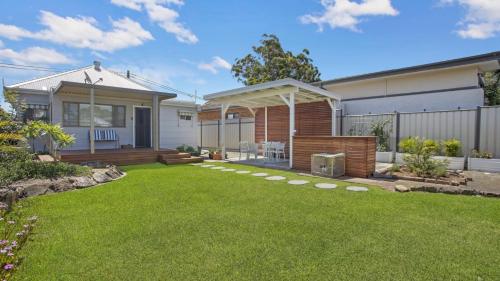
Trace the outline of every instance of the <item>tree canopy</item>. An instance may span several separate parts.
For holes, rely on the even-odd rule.
[[[317,67],[312,64],[313,60],[309,57],[310,53],[308,49],[303,49],[301,53],[295,55],[290,51],[285,51],[282,46],[278,37],[275,35],[264,34],[259,46],[252,46],[254,54],[249,54],[237,60],[232,67],[232,73],[235,78],[246,85],[251,85],[287,78],[292,78],[307,83],[319,81],[321,75]]]

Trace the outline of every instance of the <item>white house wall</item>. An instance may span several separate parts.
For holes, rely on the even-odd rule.
[[[162,105],[160,112],[160,146],[163,148],[169,148],[174,149],[179,146],[184,144],[196,147],[198,138],[198,129],[197,110],[193,107],[187,107],[167,105]],[[193,113],[192,121],[180,120],[178,112],[180,111]]]

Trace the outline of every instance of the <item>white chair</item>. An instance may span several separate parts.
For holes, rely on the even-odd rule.
[[[248,148],[249,147],[247,155],[247,160],[249,159],[249,155],[252,154],[254,155],[255,159],[258,159],[258,144],[253,143],[249,143],[249,144]]]
[[[281,143],[279,142],[275,144],[275,149],[274,153],[276,157],[278,160],[281,159],[281,154],[283,157],[283,161],[286,157],[285,153],[285,149],[286,143]]]

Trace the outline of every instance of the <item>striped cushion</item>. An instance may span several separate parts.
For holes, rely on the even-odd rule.
[[[108,129],[102,130],[96,130],[98,129],[94,130],[94,140],[97,141],[118,141],[119,139],[118,135],[115,130]]]

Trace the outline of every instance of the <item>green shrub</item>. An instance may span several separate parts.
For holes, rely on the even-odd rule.
[[[392,130],[391,129],[388,125],[392,124],[390,119],[385,119],[387,120],[376,121],[378,122],[373,122],[371,125],[371,134],[377,137],[377,151],[382,152],[390,151],[389,150],[389,144],[390,134]]]
[[[461,149],[461,143],[459,140],[455,139],[450,139],[442,142],[443,150],[445,156],[450,157],[458,157]]]
[[[472,150],[470,156],[470,157],[475,158],[491,159],[492,158],[492,154],[486,151],[484,151]]]
[[[410,171],[418,176],[425,177],[439,177],[446,174],[447,161],[435,160],[431,158],[433,156],[437,154],[439,150],[439,146],[436,141],[423,139],[416,137],[411,137],[400,142],[399,146],[406,155],[404,157],[405,163]]]

